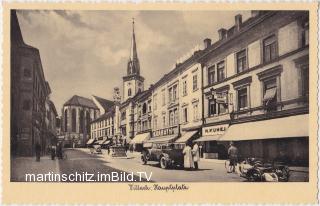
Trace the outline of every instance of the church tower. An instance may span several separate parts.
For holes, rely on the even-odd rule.
[[[133,18],[132,27],[132,39],[131,46],[130,55],[127,66],[127,75],[123,77],[123,101],[126,101],[127,99],[132,97],[139,92],[143,91],[144,89],[144,79],[140,74],[140,65],[137,52],[137,48],[136,44],[134,26],[134,20]]]

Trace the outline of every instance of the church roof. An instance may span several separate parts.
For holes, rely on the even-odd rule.
[[[98,108],[93,101],[94,100],[92,100],[88,98],[83,97],[76,95],[74,95],[74,96],[70,98],[67,102],[64,103],[64,106],[82,106],[91,108],[95,109],[99,109]]]
[[[93,96],[100,104],[106,111],[110,111],[109,110],[114,104],[114,102],[110,100],[109,100],[96,96],[93,95]]]
[[[105,113],[101,115],[97,118],[90,122],[92,123],[101,121],[109,118],[114,116],[115,112],[115,108],[116,107],[112,106],[107,113]]]

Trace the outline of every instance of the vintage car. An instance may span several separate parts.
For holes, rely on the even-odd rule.
[[[180,144],[170,143],[147,143],[149,144],[144,144],[141,157],[143,164],[147,164],[148,161],[154,161],[159,162],[161,168],[165,169],[175,167],[183,167],[184,160],[182,150],[183,150]]]
[[[101,145],[93,145],[90,149],[90,153],[93,154],[102,154]]]

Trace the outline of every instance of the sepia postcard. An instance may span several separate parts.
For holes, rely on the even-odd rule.
[[[318,125],[317,91],[318,83],[318,54],[317,3],[224,3],[157,4],[65,3],[3,3],[3,10],[3,166],[2,177],[3,187],[2,198],[3,203],[32,204],[139,204],[210,203],[214,204],[317,203],[318,143],[317,139]]]

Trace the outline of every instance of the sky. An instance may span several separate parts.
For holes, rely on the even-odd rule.
[[[39,49],[46,80],[49,82],[52,92],[50,96],[56,107],[59,114],[64,103],[74,95],[78,95],[90,98],[94,95],[112,100],[113,89],[116,85],[122,90],[122,78],[125,74],[130,53],[132,30],[132,18],[135,18],[135,31],[141,75],[145,78],[145,89],[160,79],[163,75],[172,70],[175,63],[198,45],[203,46],[204,38],[211,38],[213,42],[217,41],[219,28],[229,28],[234,25],[234,16],[241,13],[243,21],[250,17],[250,11],[87,11],[65,10],[22,10],[17,12],[20,26],[25,43]]]

